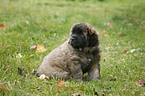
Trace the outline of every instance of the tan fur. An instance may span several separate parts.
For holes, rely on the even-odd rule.
[[[79,51],[75,49],[69,44],[68,45],[68,41],[65,42],[57,48],[53,50],[46,56],[44,58],[42,63],[38,69],[37,73],[38,73],[39,77],[41,74],[45,74],[45,75],[59,78],[76,79],[81,80],[84,73],[83,74],[84,69],[86,69],[89,65],[89,69],[85,72],[88,72],[88,76],[87,80],[95,80],[99,79],[100,75],[100,67],[99,63],[100,59],[100,42],[98,42],[95,46],[91,47],[86,47],[82,50],[84,51]],[[86,32],[90,32],[90,34],[95,34],[96,38],[99,40],[99,35],[95,28],[91,27],[89,24],[85,23],[87,28]],[[87,34],[88,33],[83,33],[86,34]],[[90,38],[88,37],[87,37],[88,39]],[[74,24],[72,27],[73,28]],[[84,35],[86,36],[88,35]]]

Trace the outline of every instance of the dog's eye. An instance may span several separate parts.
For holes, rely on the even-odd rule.
[[[84,35],[81,31],[79,34],[80,35]]]

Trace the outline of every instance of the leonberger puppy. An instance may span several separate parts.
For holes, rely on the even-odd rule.
[[[100,63],[99,65],[100,57],[100,52],[101,50],[100,45],[99,34],[96,29],[87,23],[78,23],[73,25],[70,32],[70,36],[68,40],[58,47],[50,52],[47,56],[45,56],[40,66],[37,71],[37,75],[39,76],[43,74],[50,77],[62,78],[69,79],[82,80],[83,74],[88,73],[87,80],[98,80],[100,77]]]

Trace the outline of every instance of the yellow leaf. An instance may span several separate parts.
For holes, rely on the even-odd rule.
[[[57,86],[58,89],[63,89],[65,82],[60,80],[59,78],[57,82],[58,83]]]
[[[37,51],[35,52],[44,52],[48,49],[45,49],[43,43],[42,45],[38,45],[37,47]]]

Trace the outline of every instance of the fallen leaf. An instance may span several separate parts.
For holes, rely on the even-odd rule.
[[[136,85],[139,86],[145,86],[145,80],[141,79],[140,78],[139,83],[135,82]]]
[[[121,32],[119,32],[118,35],[120,36],[124,36],[127,35]]]
[[[0,26],[0,28],[4,28],[4,24],[1,23]]]
[[[135,82],[136,85],[139,86],[143,86],[139,84],[140,83]]]
[[[45,75],[44,74],[40,75],[39,79],[40,78],[41,79],[45,79]]]
[[[37,49],[37,46],[32,46],[31,49]]]
[[[105,30],[104,29],[103,33],[105,37],[108,37],[109,36],[107,31]]]
[[[19,52],[16,56],[16,58],[22,58],[23,57]]]
[[[141,79],[140,78],[139,83],[141,86],[145,85],[145,80]]]
[[[49,80],[51,78],[49,77],[44,74],[42,74],[42,76],[41,74],[39,78],[43,80],[46,79],[44,80]],[[35,69],[33,69],[31,73],[34,75],[36,75],[37,70]]]
[[[108,33],[105,29],[103,32],[104,34],[108,34]]]
[[[123,52],[125,53],[129,50],[126,49],[124,49]]]
[[[61,82],[60,78],[59,80],[58,78],[57,83]]]
[[[140,85],[136,82],[135,83],[136,85]]]
[[[24,44],[24,42],[22,41],[19,43]]]
[[[30,58],[34,56],[34,54],[32,54],[28,57]]]
[[[46,77],[45,75],[45,79],[48,80],[51,78],[47,76]]]
[[[65,82],[60,80],[59,78],[57,82],[58,83],[57,86],[58,89],[63,89],[64,87]]]
[[[36,49],[38,50],[35,52],[44,52],[48,49],[45,49],[43,43],[42,45],[38,45]]]
[[[139,70],[143,70],[143,68],[139,68]]]
[[[107,26],[111,28],[113,27],[112,24],[113,23],[107,23]]]
[[[39,90],[43,87],[41,86],[37,88]]]
[[[130,50],[131,54],[132,53],[137,50],[135,49]]]
[[[70,95],[77,96],[82,96],[80,94],[76,93]]]

